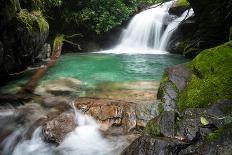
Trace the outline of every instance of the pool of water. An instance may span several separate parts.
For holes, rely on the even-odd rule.
[[[83,54],[73,53],[69,53],[61,56],[58,61],[56,65],[48,70],[48,71],[41,81],[44,82],[62,77],[69,77],[77,79],[81,81],[88,87],[93,87],[99,83],[112,82],[124,82],[147,81],[159,81],[163,74],[164,69],[169,66],[171,66],[182,63],[186,62],[189,60],[180,55],[168,54],[159,55],[145,54],[146,55],[138,54],[134,55],[122,54],[110,54],[88,53]],[[12,87],[14,85],[19,85],[25,83],[30,77],[30,75],[23,75],[15,81],[13,81],[6,86],[1,89]]]

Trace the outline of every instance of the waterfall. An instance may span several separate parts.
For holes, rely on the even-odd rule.
[[[183,20],[188,18],[192,16],[194,13],[193,9],[189,9],[191,10],[186,10],[180,17],[173,20],[168,26],[165,30],[162,36],[159,47],[159,50],[165,51],[169,41],[170,41],[171,36],[172,36],[176,29]]]
[[[134,16],[126,29],[121,34],[120,40],[116,46],[112,49],[99,52],[102,53],[109,53],[122,54],[120,53],[135,54],[139,53],[142,54],[166,54],[166,47],[173,33],[177,28],[181,22],[183,20],[193,15],[193,10],[188,11],[188,10],[183,13],[180,18],[169,15],[168,11],[175,1],[170,1],[165,3],[156,5]],[[174,17],[174,20],[165,28],[166,20]]]
[[[116,155],[120,153],[128,144],[127,140],[124,138],[115,137],[119,140],[113,141],[110,140],[105,137],[103,137],[100,131],[100,125],[91,117],[82,113],[76,109],[73,104],[73,108],[76,118],[76,122],[78,125],[72,133],[67,134],[63,142],[58,146],[57,146],[44,142],[44,139],[42,135],[42,128],[40,127],[35,130],[32,136],[31,140],[25,140],[20,142],[14,149],[12,154],[15,155],[58,155],[56,154],[63,155],[95,155],[93,154],[100,155]],[[14,142],[10,139],[8,143]]]

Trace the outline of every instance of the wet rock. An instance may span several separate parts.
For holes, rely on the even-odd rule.
[[[51,48],[50,44],[46,43],[45,43],[42,48],[41,51],[40,51],[38,56],[36,57],[37,61],[41,61],[45,60],[49,58],[51,53]]]
[[[148,136],[142,136],[137,139],[128,147],[122,152],[122,155],[153,155],[157,154],[162,155],[167,155],[174,154],[175,150],[175,146],[179,144],[183,144],[184,143],[175,139],[167,138],[152,138]]]
[[[217,140],[212,142],[207,142],[204,144],[198,147],[199,148],[195,151],[197,155],[198,154],[210,155],[214,154],[221,155],[231,155],[232,147],[232,128],[230,127],[225,129],[224,129],[220,135],[219,136]]]
[[[48,122],[42,127],[43,133],[43,135],[46,141],[57,144],[59,144],[63,141],[65,136],[69,133],[74,130],[77,125],[76,122],[74,113],[62,113],[62,114],[52,120]]]
[[[169,9],[169,13],[174,15],[181,16],[184,12],[185,11],[190,8],[188,7],[190,6],[183,6],[185,7],[181,6],[174,6]]]
[[[98,120],[104,130],[106,130],[112,127],[116,126],[123,129],[123,132],[127,133],[132,131],[137,128],[135,127],[141,126],[139,127],[144,127],[148,121],[149,120],[156,115],[158,115],[158,108],[156,109],[147,109],[150,107],[154,107],[150,104],[141,105],[136,103],[117,100],[108,99],[100,98],[92,98],[84,97],[78,99],[75,104],[77,108],[81,110],[83,112],[90,115],[96,119],[97,120]],[[145,106],[149,106],[147,107],[145,109]]]
[[[162,81],[161,82],[157,97],[164,103],[164,110],[166,111],[175,110],[176,108],[176,103],[177,97],[179,92],[184,90],[186,88],[188,80],[190,80],[192,74],[190,70],[187,68],[187,64],[181,64],[174,67],[170,67],[166,69],[165,70],[165,76],[164,76]]]
[[[165,111],[157,117],[148,122],[148,123],[145,129],[145,133],[149,135],[155,136],[159,136],[161,135],[167,137],[174,137],[175,135],[175,130],[176,124],[175,126],[176,121],[176,117],[177,117],[176,113],[173,111]]]
[[[0,16],[1,20],[0,27],[0,41],[3,45],[4,49],[4,54],[0,54],[0,64],[1,62],[0,69],[0,78],[7,79],[6,77],[9,77],[9,74],[13,74],[17,72],[20,72],[24,70],[28,67],[35,64],[36,57],[39,55],[48,35],[49,28],[48,24],[45,19],[39,11],[29,11],[25,8],[21,9],[20,4],[21,1],[17,0],[7,0],[5,1],[1,0],[1,5]]]

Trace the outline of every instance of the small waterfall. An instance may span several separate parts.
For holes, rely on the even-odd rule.
[[[193,15],[193,10],[188,10],[183,13],[178,19],[177,17],[165,28],[165,23],[166,19],[174,18],[168,13],[169,8],[174,4],[175,0],[161,4],[163,5],[159,4],[134,16],[126,29],[122,33],[120,40],[116,47],[112,49],[99,52],[102,53],[112,53],[119,54],[123,53],[132,54],[166,54],[166,47],[173,33],[177,28],[181,22],[183,20]]]
[[[171,36],[172,36],[176,29],[183,20],[188,18],[192,16],[194,13],[193,9],[189,9],[191,10],[187,10],[178,18],[177,18],[171,22],[165,30],[162,36],[160,43],[159,50],[164,51],[165,51],[169,41],[170,41]]]
[[[119,44],[116,48],[126,48],[131,47],[139,49],[147,50],[148,49],[158,49],[162,32],[163,24],[165,19],[168,15],[168,10],[169,8],[172,4],[172,2],[167,2],[162,5],[158,6],[153,6],[154,8],[149,9],[142,12],[138,14],[133,18],[128,27],[122,34],[122,36],[121,40]]]
[[[66,136],[63,142],[58,146],[57,146],[44,142],[42,134],[42,128],[40,127],[35,130],[32,136],[32,140],[25,140],[19,143],[15,148],[12,154],[15,155],[58,155],[95,155],[93,154],[100,155],[118,155],[128,144],[126,139],[122,139],[113,142],[106,138],[102,136],[99,125],[92,117],[83,114],[76,109],[74,105],[73,106],[76,118],[76,121],[78,125],[75,130],[68,134]],[[8,143],[13,141],[11,139]]]

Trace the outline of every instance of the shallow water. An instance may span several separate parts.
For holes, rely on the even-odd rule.
[[[45,82],[49,80],[54,80],[61,77],[71,77],[79,80],[83,82],[87,88],[93,88],[97,85],[101,83],[110,82],[123,82],[146,81],[159,81],[163,74],[164,69],[167,67],[186,62],[189,60],[183,57],[184,56],[170,54],[160,55],[153,55],[145,54],[141,55],[137,54],[135,55],[121,54],[117,55],[113,54],[86,53],[84,54],[72,53],[68,53],[61,56],[56,65],[48,70],[48,71],[41,81]],[[24,84],[30,77],[29,73],[28,75],[22,76],[18,79],[10,83],[5,87],[2,88],[4,91],[17,85]]]

